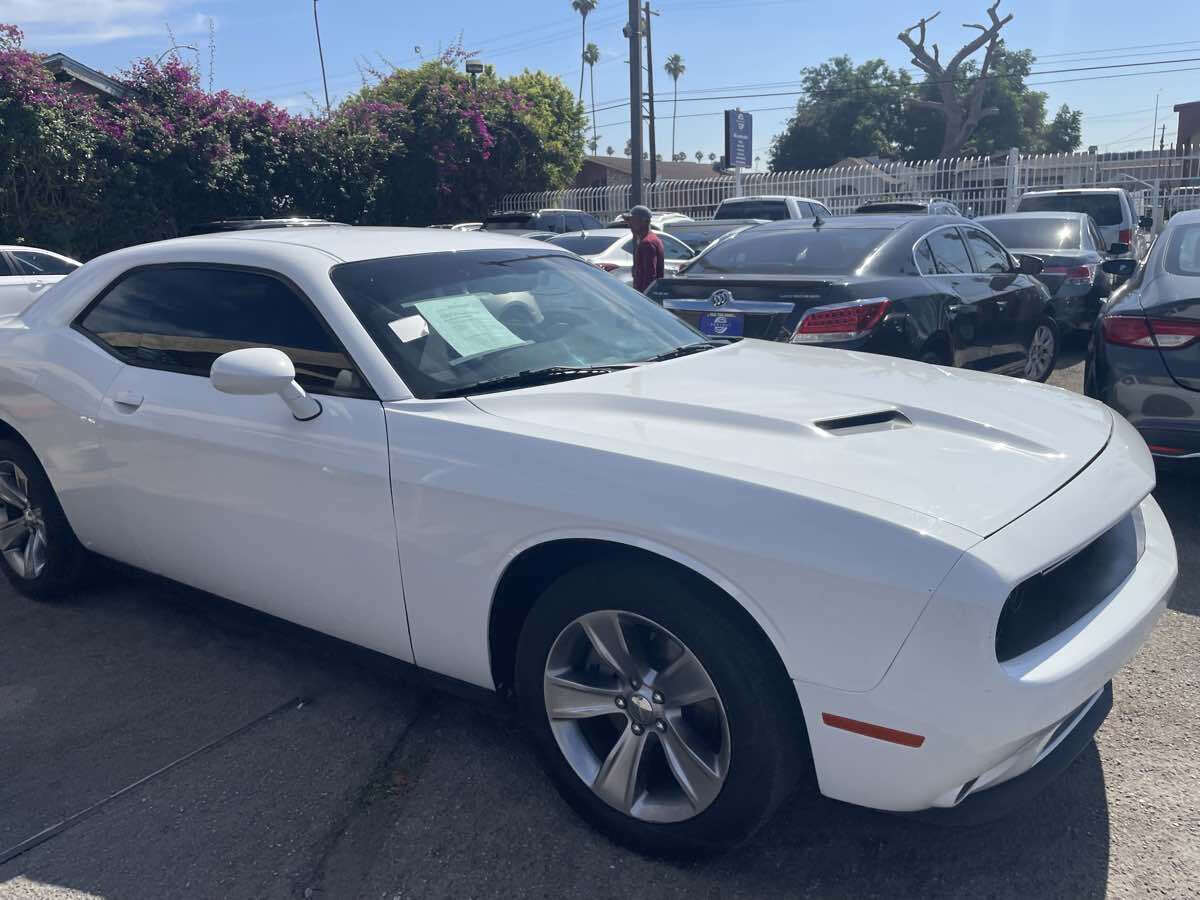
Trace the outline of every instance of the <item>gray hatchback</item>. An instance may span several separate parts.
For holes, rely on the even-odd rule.
[[[1128,259],[1108,260],[1103,267],[1113,275],[1133,274],[1129,281],[1109,299],[1097,320],[1090,343],[1085,371],[1085,392],[1120,412],[1139,430],[1157,459],[1200,459],[1200,209],[1174,215],[1141,266]]]

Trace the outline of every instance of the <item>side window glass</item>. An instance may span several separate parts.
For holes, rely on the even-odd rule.
[[[933,255],[927,240],[921,240],[914,249],[914,254],[918,269],[922,275],[929,275],[936,274],[936,268]]]
[[[295,366],[298,381],[307,391],[362,394],[364,387],[350,359],[308,306],[281,280],[262,274],[210,268],[173,267],[141,270],[121,279],[77,322],[79,327],[128,364],[208,377],[213,361],[224,352],[250,347],[272,347],[287,354]]]
[[[65,275],[75,270],[77,266],[48,254],[31,251],[20,251],[14,250],[10,252],[16,266],[16,274],[30,276],[46,275],[44,276]]]
[[[972,272],[972,265],[967,250],[955,228],[945,228],[934,233],[927,238],[933,253],[938,274],[959,274]]]
[[[983,273],[1005,273],[1010,271],[1010,263],[1006,252],[985,233],[976,229],[964,229],[976,262],[976,271]]]
[[[10,276],[14,274],[10,268],[7,260],[4,254],[0,252],[0,277]]]
[[[620,249],[632,255],[634,252],[636,241],[631,237],[620,246]]]
[[[565,217],[565,228],[567,232],[578,231],[585,230],[588,226],[580,214],[567,214]]]
[[[591,230],[605,228],[604,224],[594,217],[588,214],[582,214],[580,217],[582,222],[581,229]]]
[[[665,234],[658,234],[664,246],[664,255],[666,259],[673,260],[684,260],[691,259],[694,254],[685,244]]]

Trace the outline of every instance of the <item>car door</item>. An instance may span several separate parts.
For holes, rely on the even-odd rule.
[[[974,227],[960,228],[971,254],[979,291],[990,296],[990,303],[994,305],[995,315],[991,349],[991,367],[1001,367],[1023,359],[1036,322],[1040,315],[1043,300],[1032,279],[1016,270],[1008,253],[999,243],[981,229]]]
[[[934,279],[944,294],[950,297],[946,307],[947,325],[957,365],[978,368],[989,366],[996,314],[995,300],[973,271],[973,263],[957,227],[943,226],[928,233],[924,239],[935,267]]]
[[[0,253],[0,315],[17,314],[21,313],[51,284],[59,279],[46,276],[33,267],[24,265],[15,258],[12,251]]]
[[[110,513],[110,527],[95,547],[102,554],[411,662],[412,657],[400,579],[383,410],[324,321],[298,290],[276,275],[258,270],[182,265],[135,269],[121,277],[77,318],[74,327],[125,364],[101,402],[99,433],[111,475],[101,495]],[[275,347],[292,358],[300,385],[317,397],[323,412],[310,421],[298,421],[278,396],[234,396],[218,392],[207,377],[213,361],[224,352],[248,347]]]

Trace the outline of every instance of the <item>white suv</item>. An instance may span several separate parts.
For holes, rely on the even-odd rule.
[[[832,218],[832,212],[821,202],[801,197],[779,195],[775,196],[749,196],[725,199],[719,204],[714,215],[714,220],[731,219],[763,219],[773,221],[792,219]]]
[[[1127,244],[1131,255],[1138,260],[1144,258],[1150,243],[1149,222],[1139,216],[1129,192],[1122,188],[1085,188],[1027,192],[1019,200],[1016,212],[1042,212],[1051,211],[1085,213],[1090,215],[1096,223],[1108,249],[1113,243]]]

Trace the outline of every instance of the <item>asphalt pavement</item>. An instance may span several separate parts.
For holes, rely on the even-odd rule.
[[[114,571],[66,601],[37,605],[0,586],[0,860],[2,898],[302,898],[703,896],[708,897],[1200,897],[1200,479],[1185,474],[1164,476],[1156,493],[1175,530],[1183,571],[1170,609],[1139,654],[1116,679],[1115,707],[1095,742],[1031,807],[1001,822],[973,828],[942,828],[801,794],[745,848],[688,863],[650,859],[617,847],[585,826],[557,797],[517,725],[501,706],[462,699],[431,688],[401,665],[208,596],[147,577]],[[1079,390],[1081,352],[1067,350],[1052,381]]]

